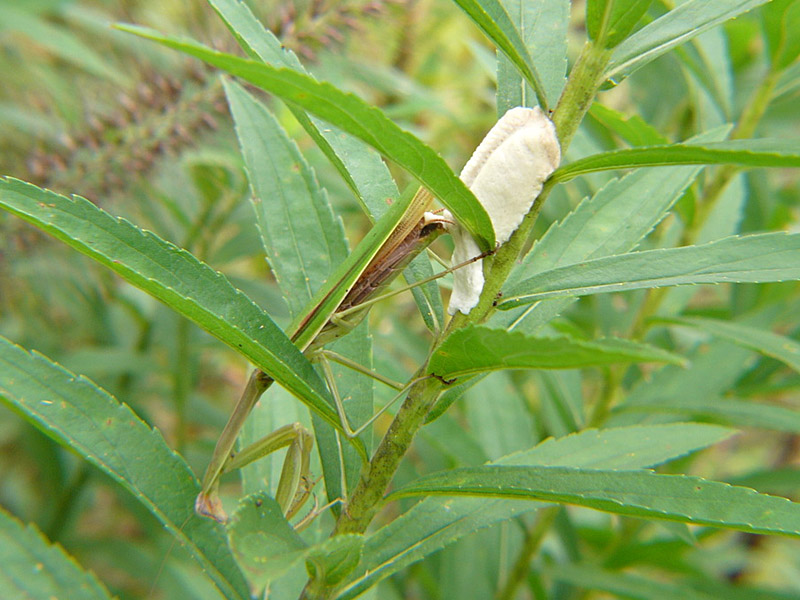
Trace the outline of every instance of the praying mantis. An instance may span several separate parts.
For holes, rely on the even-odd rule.
[[[351,428],[332,378],[327,358],[338,359],[323,346],[351,330],[365,315],[373,302],[376,291],[387,285],[410,261],[448,227],[454,238],[454,260],[463,260],[438,275],[473,265],[456,273],[449,311],[467,314],[477,303],[483,288],[483,271],[479,261],[492,253],[480,253],[477,243],[451,216],[440,216],[427,212],[433,201],[432,195],[422,187],[416,193],[406,192],[396,201],[310,302],[308,309],[286,331],[293,343],[309,357],[321,363],[333,395],[342,431],[366,461],[366,453],[357,436],[390,406],[391,401],[357,430]],[[554,124],[541,109],[518,107],[506,112],[485,137],[459,175],[473,192],[490,219],[499,244],[504,243],[518,227],[540,193],[546,180],[558,166],[561,156]],[[216,492],[220,475],[288,445],[289,450],[279,482],[276,498],[287,517],[294,515],[310,495],[308,468],[312,439],[310,434],[298,425],[281,428],[235,455],[231,453],[238,433],[258,398],[273,383],[267,374],[256,369],[217,444],[195,505],[198,514],[221,520],[225,518]],[[399,390],[396,400],[420,378]]]
[[[330,374],[327,356],[337,357],[322,351],[324,346],[348,332],[364,318],[373,303],[372,297],[389,283],[416,256],[443,232],[448,219],[428,212],[434,198],[426,189],[420,188],[415,193],[411,190],[401,195],[309,303],[308,309],[288,327],[287,333],[296,346],[313,360],[321,361],[326,376]],[[220,477],[226,473],[242,467],[281,448],[288,447],[276,494],[276,500],[287,518],[294,517],[310,495],[309,457],[313,444],[312,434],[298,424],[284,426],[238,452],[234,452],[235,440],[258,399],[274,382],[267,374],[257,368],[252,374],[217,443],[195,503],[196,513],[224,522],[226,517],[217,493]],[[357,436],[390,406],[391,402],[358,429],[351,429],[338,394],[333,390],[336,407],[345,435],[366,458]],[[428,283],[424,280],[414,284]]]

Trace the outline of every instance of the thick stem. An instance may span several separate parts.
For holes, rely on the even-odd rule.
[[[421,427],[428,412],[437,399],[445,384],[438,379],[428,378],[413,386],[369,463],[362,472],[359,482],[336,524],[334,535],[346,533],[363,533],[380,506],[383,495],[395,473],[401,460],[410,446],[416,432]]]
[[[360,480],[342,511],[335,528],[334,535],[364,532],[381,505],[384,494],[419,428],[423,425],[426,416],[447,384],[437,378],[427,378],[413,386],[369,463],[363,468]],[[602,75],[611,53],[587,43],[571,72],[553,117],[563,154],[592,102],[602,79]],[[532,229],[541,206],[550,191],[547,184],[520,226],[507,242],[485,262],[486,282],[478,304],[468,315],[458,314],[452,319],[438,343],[451,332],[468,324],[484,322],[494,309],[494,303],[498,293],[518,258]],[[331,598],[335,590],[317,581],[310,581],[302,595],[306,600]],[[415,376],[424,374],[427,366],[426,362]]]

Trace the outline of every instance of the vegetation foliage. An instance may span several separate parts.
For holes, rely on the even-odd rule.
[[[791,598],[800,595],[800,286],[799,172],[800,0],[585,0],[410,0],[153,2],[149,0],[14,0],[0,4],[0,157],[0,537],[0,596],[11,598],[345,599],[350,598]],[[562,161],[509,241],[496,249],[490,216],[456,174],[487,130],[512,106],[538,106],[549,112],[561,143]],[[348,294],[386,255],[386,246],[411,234],[432,198],[471,233],[484,252],[485,289],[472,312],[445,316],[450,276],[433,258],[453,251],[446,234],[392,267],[406,279],[345,310]],[[195,513],[198,493],[219,521]]]

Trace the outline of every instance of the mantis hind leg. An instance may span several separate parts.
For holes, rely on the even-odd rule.
[[[227,519],[216,492],[221,475],[243,467],[282,448],[288,448],[276,491],[275,498],[287,519],[292,518],[305,503],[310,495],[313,484],[310,475],[310,457],[313,446],[313,437],[309,431],[299,423],[292,423],[274,431],[235,454],[230,454],[222,466],[208,489],[201,492],[196,503],[196,509],[199,513],[224,523]]]

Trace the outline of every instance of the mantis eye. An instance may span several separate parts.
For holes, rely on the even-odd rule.
[[[460,177],[471,190],[487,212],[493,224],[498,245],[505,243],[519,226],[539,194],[546,179],[557,168],[560,161],[560,147],[553,123],[540,108],[517,107],[510,110],[491,129],[462,170]],[[448,310],[451,315],[458,311],[468,314],[477,303],[484,284],[482,262],[478,261],[454,272],[454,285]],[[478,246],[468,233],[457,224],[450,229],[455,245],[452,262],[458,264],[480,254]]]

